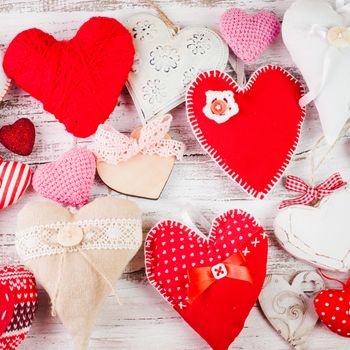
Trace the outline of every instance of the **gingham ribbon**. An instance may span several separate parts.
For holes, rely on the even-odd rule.
[[[289,190],[295,192],[303,193],[302,195],[296,198],[291,199],[282,201],[279,207],[281,209],[289,206],[298,204],[307,205],[311,203],[316,199],[320,199],[332,193],[336,190],[348,184],[342,180],[340,173],[335,173],[322,183],[314,187],[307,185],[304,181],[299,178],[295,176],[287,176],[285,186]]]

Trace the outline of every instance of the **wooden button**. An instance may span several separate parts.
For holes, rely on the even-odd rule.
[[[350,44],[350,31],[347,27],[341,26],[336,26],[329,29],[327,34],[327,38],[330,44],[336,47],[343,48],[348,47]]]
[[[59,230],[57,239],[59,244],[60,244],[65,247],[71,247],[76,246],[82,242],[83,238],[83,231],[80,227],[73,225],[69,225]]]

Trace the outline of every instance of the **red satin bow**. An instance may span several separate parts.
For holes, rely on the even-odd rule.
[[[343,181],[339,173],[335,173],[322,183],[317,186],[313,187],[307,185],[304,181],[297,177],[293,176],[287,176],[285,186],[289,190],[295,192],[300,192],[304,194],[296,198],[282,201],[279,207],[281,209],[293,205],[298,204],[307,205],[317,199],[320,199],[332,193],[336,190],[346,185],[347,183]]]
[[[194,268],[188,269],[188,277],[189,281],[188,294],[190,304],[194,302],[198,297],[214,283],[218,280],[225,278],[229,278],[236,279],[252,283],[252,278],[250,273],[248,269],[245,265],[246,260],[242,253],[235,253],[221,263],[211,266]]]

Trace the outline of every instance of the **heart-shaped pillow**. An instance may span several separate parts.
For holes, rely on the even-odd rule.
[[[16,248],[21,258],[45,289],[51,298],[54,314],[57,313],[66,328],[72,336],[77,350],[84,350],[88,348],[89,339],[97,313],[106,296],[114,289],[114,285],[128,263],[141,246],[142,240],[141,213],[136,204],[130,201],[111,197],[101,197],[82,208],[74,215],[68,210],[53,202],[46,202],[30,203],[19,212],[18,217],[16,239]]]
[[[296,0],[285,13],[282,28],[282,33],[284,42],[291,55],[293,60],[300,70],[310,90],[310,97],[315,99],[315,103],[318,110],[324,134],[327,142],[331,144],[336,140],[342,128],[349,116],[350,95],[349,91],[350,87],[350,32],[347,28],[350,24],[350,6],[341,6],[344,1],[316,0]]]
[[[29,156],[32,152],[35,141],[35,129],[34,125],[30,119],[24,118],[19,118],[14,124],[8,125],[1,127],[0,132],[0,141],[2,145],[11,151],[15,153],[24,156]]]
[[[281,67],[269,65],[261,68],[253,74],[244,88],[240,88],[236,82],[228,75],[219,71],[210,71],[200,74],[190,86],[186,98],[188,119],[197,140],[222,169],[245,190],[253,196],[260,199],[264,198],[282,176],[292,157],[297,145],[304,116],[305,110],[300,107],[298,102],[303,92],[301,84],[291,75]]]
[[[50,199],[59,203],[79,207],[84,205],[88,202],[96,171],[96,161],[92,152],[84,148],[74,148],[64,154],[54,162],[38,166],[33,176],[33,186],[34,190],[44,197]]]
[[[238,58],[249,64],[255,62],[263,53],[266,49],[276,38],[280,32],[280,23],[278,18],[273,12],[262,11],[255,14],[251,15],[237,8],[229,8],[222,16],[220,22],[220,27],[222,35],[227,43]]]
[[[166,220],[151,229],[146,241],[145,250],[147,276],[150,282],[158,291],[174,308],[189,325],[204,338],[213,349],[227,349],[243,328],[245,320],[256,301],[260,292],[265,277],[268,245],[264,229],[257,224],[252,216],[241,210],[235,210],[226,212],[214,220],[209,237],[194,231],[182,223]]]
[[[44,109],[53,114],[62,123],[66,126],[67,131],[78,137],[88,137],[95,132],[99,124],[103,123],[113,111],[117,103],[119,95],[124,85],[133,62],[134,52],[131,35],[124,26],[114,19],[103,17],[94,17],[84,23],[72,39],[63,41],[58,41],[52,36],[36,28],[27,30],[17,35],[9,45],[4,58],[4,70],[19,86],[43,103]]]
[[[313,296],[325,287],[324,281],[320,275],[312,271],[298,273],[289,284],[287,276],[281,275],[269,275],[266,279],[261,293],[259,297],[259,302],[263,312],[268,320],[277,332],[294,348],[303,348],[308,337],[316,325],[318,318],[313,306]]]
[[[283,247],[290,253],[296,257],[319,267],[331,270],[347,272],[350,270],[350,236],[348,232],[350,224],[350,218],[348,214],[348,208],[350,204],[350,193],[346,190],[340,189],[322,200],[317,207],[298,205],[288,207],[281,210],[276,217],[274,223],[274,231],[277,238]]]
[[[37,292],[35,280],[33,274],[22,266],[10,265],[0,266],[0,349],[9,350],[15,350],[23,341],[28,333],[34,317],[37,305]]]
[[[172,32],[160,18],[145,12],[131,17],[126,21],[126,25],[132,34],[136,53],[135,61],[132,70],[128,78],[127,87],[133,99],[141,119],[146,122],[156,115],[163,115],[184,101],[186,89],[193,79],[202,71],[213,69],[224,69],[228,60],[228,48],[217,33],[204,27],[189,27],[180,30],[176,33]]]
[[[3,58],[4,55],[2,50],[0,48],[0,103],[6,94],[10,86],[11,82],[11,81],[6,75],[4,71],[2,66]]]
[[[32,176],[30,167],[26,164],[12,161],[3,161],[0,157],[0,209],[5,208],[15,203],[24,193],[30,184],[31,182]]]
[[[339,335],[350,338],[350,278],[342,289],[327,289],[322,291],[315,297],[314,302],[315,309],[321,320],[331,331]]]
[[[130,138],[122,134],[110,126],[104,125],[99,126],[95,139],[94,152],[97,158],[97,170],[99,175],[104,183],[114,190],[124,194],[151,199],[158,199],[171,173],[176,159],[181,158],[185,148],[183,143],[172,139],[168,133],[172,119],[172,115],[166,115],[161,117],[156,117],[144,126],[136,129],[131,133]]]

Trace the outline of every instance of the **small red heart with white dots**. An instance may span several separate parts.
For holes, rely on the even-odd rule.
[[[150,282],[158,291],[174,308],[191,327],[204,338],[211,347],[216,350],[226,350],[243,328],[246,319],[257,299],[262,287],[266,273],[266,268],[268,244],[267,236],[262,227],[258,225],[251,215],[241,210],[227,211],[213,221],[210,235],[207,237],[181,223],[167,220],[160,223],[151,230],[147,238],[145,247],[147,276]],[[227,271],[239,271],[237,265],[228,265],[227,270],[224,263],[233,256],[240,255],[250,275],[250,283],[243,279],[232,278]],[[194,300],[190,300],[190,291],[199,284],[206,283],[209,277],[211,282],[209,287],[199,294]],[[189,279],[189,275],[194,269],[196,272],[205,270],[208,275],[202,280]],[[226,277],[219,273],[224,272]]]
[[[333,332],[339,335],[346,337],[350,337],[350,278],[345,285],[343,289],[329,289],[321,291],[315,298],[314,301],[315,309],[321,321]]]

